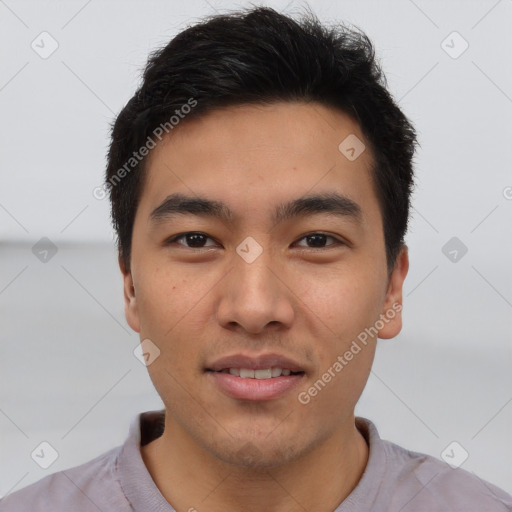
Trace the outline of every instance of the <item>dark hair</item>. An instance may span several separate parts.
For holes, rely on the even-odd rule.
[[[117,234],[118,250],[125,268],[129,270],[133,226],[136,210],[144,183],[145,161],[137,152],[144,147],[153,147],[163,131],[170,132],[187,112],[186,120],[217,108],[245,104],[264,104],[282,101],[315,101],[348,114],[358,122],[372,152],[374,163],[371,171],[382,216],[388,271],[392,270],[407,230],[413,179],[412,162],[417,141],[415,130],[387,91],[387,82],[376,59],[373,44],[363,31],[342,25],[324,27],[310,11],[298,22],[269,8],[258,7],[248,10],[213,16],[181,32],[164,47],[151,54],[143,74],[143,83],[113,123],[105,181],[110,193],[112,221]]]

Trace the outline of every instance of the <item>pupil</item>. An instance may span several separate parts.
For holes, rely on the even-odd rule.
[[[325,242],[325,239],[326,235],[320,234],[316,234],[314,235],[309,235],[308,237],[308,241],[310,241],[315,238],[316,242],[320,242],[321,243],[317,243],[313,242],[313,246],[318,247],[319,247],[323,246],[322,241]],[[319,240],[320,238],[321,240],[321,241]]]
[[[191,245],[193,247],[200,247],[201,245],[201,238],[204,238],[204,236],[196,233],[197,234],[193,234],[187,235],[187,238],[190,246]],[[203,242],[205,241],[203,240],[202,240]],[[197,245],[194,244],[197,243]],[[195,239],[195,243],[194,241]]]

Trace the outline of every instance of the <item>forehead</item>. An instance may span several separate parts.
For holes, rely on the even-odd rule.
[[[183,118],[168,136],[164,138],[150,154],[149,161],[157,159],[165,149],[170,149],[182,144],[188,144],[194,139],[194,153],[199,155],[207,151],[211,154],[215,153],[224,155],[228,152],[242,151],[283,150],[289,149],[302,156],[313,153],[321,147],[328,150],[331,155],[347,149],[347,144],[340,145],[348,137],[348,146],[352,145],[358,150],[362,149],[359,144],[366,143],[358,122],[341,110],[331,108],[316,102],[278,102],[265,105],[253,105],[247,104],[218,108],[202,114]],[[345,153],[345,158],[358,157],[359,152],[355,154]],[[364,151],[363,159],[369,156],[370,151]]]
[[[233,211],[262,211],[281,203],[285,200],[313,194],[337,193],[360,205],[364,213],[376,203],[370,171],[373,160],[368,146],[357,122],[343,112],[329,108],[317,103],[278,103],[270,105],[244,105],[217,109],[195,118],[186,119],[150,153],[146,166],[146,180],[141,196],[140,207],[146,217],[172,193],[221,199],[230,204]]]

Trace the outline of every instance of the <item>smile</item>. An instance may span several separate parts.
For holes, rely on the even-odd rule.
[[[301,383],[305,377],[305,372],[292,372],[288,369],[282,369],[277,368],[260,369],[256,370],[241,368],[232,368],[215,371],[211,370],[205,372],[206,376],[211,379],[213,386],[224,395],[232,399],[254,401],[266,401],[282,397],[289,393]]]
[[[275,378],[283,376],[287,376],[304,372],[293,372],[289,369],[276,367],[273,368],[261,369],[253,370],[255,369],[239,368],[228,368],[217,371],[217,373],[228,373],[235,376],[246,379],[259,379],[259,380]]]

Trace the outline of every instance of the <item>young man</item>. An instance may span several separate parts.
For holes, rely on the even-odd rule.
[[[387,92],[371,44],[364,34],[342,28],[328,31],[311,15],[298,23],[265,7],[213,19],[185,30],[149,59],[142,86],[119,115],[113,128],[106,181],[111,195],[113,221],[117,232],[127,322],[139,334],[148,371],[166,409],[138,414],[124,444],[80,466],[48,476],[0,501],[1,512],[38,511],[166,512],[305,511],[512,511],[512,496],[468,472],[380,439],[374,423],[353,413],[369,376],[378,338],[393,338],[401,330],[402,286],[408,270],[407,248],[404,244],[413,179],[412,162],[416,140],[415,131]]]

